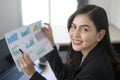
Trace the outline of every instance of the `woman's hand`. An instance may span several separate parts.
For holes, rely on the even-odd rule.
[[[24,73],[28,75],[29,78],[33,77],[32,76],[35,72],[34,64],[33,63],[29,56],[30,55],[28,55],[25,53],[24,53],[20,55],[20,67]]]
[[[56,44],[54,42],[52,30],[50,24],[46,23],[43,24],[47,25],[43,27],[42,30],[43,32],[50,42],[52,46],[52,47]],[[46,26],[47,26],[47,27],[46,28]]]

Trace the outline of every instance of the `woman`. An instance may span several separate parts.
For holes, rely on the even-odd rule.
[[[49,24],[45,24],[49,27],[47,28],[45,27],[42,29],[45,34],[49,40],[54,49],[54,50],[49,53],[46,55],[45,56],[49,63],[58,80],[115,80],[119,79],[114,75],[118,75],[118,71],[120,70],[120,59],[118,55],[112,47],[110,41],[109,33],[107,16],[105,11],[103,8],[93,5],[88,5],[84,7],[75,11],[70,17],[68,21],[68,30],[71,41],[70,47],[67,56],[67,63],[65,64],[63,64],[58,54],[58,52],[55,46],[52,34],[52,31]],[[25,54],[22,54],[20,58],[20,64],[21,68],[25,74],[26,73],[30,78],[30,80],[46,80],[46,79],[36,72],[34,68],[31,60],[29,56]]]

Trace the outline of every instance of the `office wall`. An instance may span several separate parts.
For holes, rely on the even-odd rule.
[[[110,13],[109,15],[110,11],[110,8],[111,0],[89,0],[89,4],[93,4],[98,5],[104,8],[106,11],[108,15],[108,17],[110,17]]]
[[[22,22],[21,7],[21,3],[20,1],[22,0],[0,0],[0,40],[4,35],[4,34],[8,32],[13,30],[14,29],[18,28],[18,27],[22,26]],[[90,4],[96,4],[101,6],[104,7],[107,12],[109,19],[109,21],[117,27],[120,28],[120,22],[119,24],[120,20],[120,14],[119,16],[120,12],[120,10],[119,3],[120,5],[120,0],[88,0]]]
[[[111,0],[110,11],[110,22],[112,22],[114,26],[116,26],[119,30],[120,28],[120,0]]]
[[[0,39],[3,38],[4,34],[8,32],[21,26],[22,25],[21,12],[20,5],[21,7],[20,2],[20,0],[0,0]]]
[[[89,4],[94,4],[98,5],[102,7],[107,11],[109,22],[113,24],[113,25],[119,29],[120,29],[120,9],[119,4],[120,6],[120,0],[89,0]]]

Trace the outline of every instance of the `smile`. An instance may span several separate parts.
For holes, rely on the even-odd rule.
[[[74,43],[72,44],[79,45],[83,43],[83,41],[77,40],[76,40],[71,41]]]

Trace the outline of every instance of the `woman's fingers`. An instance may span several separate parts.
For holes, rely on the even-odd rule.
[[[21,53],[20,60],[20,64],[21,62],[22,66],[26,66],[25,67],[31,63],[32,63],[32,60],[30,58],[28,54],[24,53],[22,55]]]
[[[49,23],[44,23],[47,27],[48,30],[52,31],[52,29]]]
[[[26,61],[26,63],[32,62],[32,60],[31,60],[29,55],[28,54],[24,54],[24,58]]]
[[[50,42],[53,47],[55,45],[54,42],[52,30],[50,24],[46,23],[43,24],[47,25],[43,27],[42,30],[43,32]]]
[[[48,26],[49,29],[51,27],[49,23],[43,23]]]
[[[34,73],[35,71],[34,66],[34,65],[28,54],[24,53],[20,55],[20,60],[19,58],[20,62],[20,66],[23,72],[26,73],[30,78]]]
[[[45,34],[46,33],[49,31],[47,27],[43,27],[42,30]]]
[[[24,54],[21,54],[20,57],[20,66],[21,68],[25,68],[27,66],[27,62],[25,61],[27,61],[24,56],[25,52]]]

